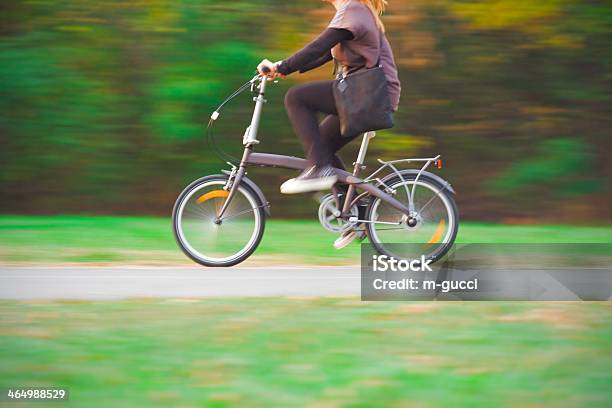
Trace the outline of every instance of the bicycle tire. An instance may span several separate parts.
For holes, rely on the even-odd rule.
[[[427,173],[422,173],[418,180],[419,183],[425,183],[430,185],[437,189],[439,194],[443,195],[447,201],[450,209],[453,222],[450,236],[446,243],[431,256],[425,258],[430,261],[434,264],[448,253],[455,241],[459,227],[459,212],[454,198],[454,194],[443,184],[436,178],[428,176]],[[370,243],[378,254],[390,256],[395,256],[387,249],[385,249],[384,244],[376,240],[377,234],[374,228],[374,224],[369,221],[366,225],[366,230]],[[407,171],[402,173],[403,181],[398,175],[385,180],[386,186],[396,186],[403,182],[414,182],[416,178],[414,172]],[[371,213],[376,209],[375,203],[382,200],[373,196],[368,206],[366,213],[366,220],[373,221],[374,214]]]
[[[266,203],[262,203],[257,193],[245,183],[241,183],[239,187],[239,191],[248,195],[247,198],[251,204],[255,203],[256,206],[253,211],[256,217],[256,230],[252,240],[248,244],[248,248],[239,251],[236,256],[231,256],[224,260],[216,261],[211,258],[207,259],[193,252],[181,231],[179,224],[180,212],[184,202],[198,187],[206,185],[206,183],[217,182],[224,184],[228,181],[228,175],[207,175],[188,184],[179,195],[174,205],[172,213],[172,227],[175,240],[184,254],[192,260],[204,266],[211,267],[230,267],[238,264],[250,257],[257,248],[262,240],[266,221],[265,207]]]

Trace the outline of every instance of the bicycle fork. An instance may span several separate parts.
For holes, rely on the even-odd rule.
[[[246,173],[246,163],[250,154],[252,150],[252,146],[247,146],[244,151],[242,159],[238,168],[234,167],[231,172],[229,176],[228,181],[223,189],[229,190],[229,194],[223,204],[218,214],[216,213],[215,224],[219,224],[223,221],[223,216],[227,210],[232,200],[236,193],[243,178]]]

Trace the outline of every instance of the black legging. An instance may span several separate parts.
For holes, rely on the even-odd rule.
[[[285,95],[285,106],[289,117],[293,125],[295,133],[299,136],[303,145],[308,159],[316,166],[322,166],[331,165],[338,168],[344,169],[344,165],[335,152],[355,138],[345,138],[341,136],[339,120],[332,91],[333,81],[317,81],[293,87]],[[318,112],[328,114],[319,124],[317,116]]]

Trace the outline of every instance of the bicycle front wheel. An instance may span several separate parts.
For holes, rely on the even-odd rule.
[[[396,193],[395,198],[409,207],[409,194],[414,190],[414,212],[412,220],[400,211],[378,198],[374,198],[369,206],[366,226],[371,243],[379,253],[399,259],[414,259],[419,258],[423,255],[428,260],[435,262],[445,255],[454,243],[458,229],[458,210],[452,194],[437,182],[424,174],[417,181],[415,175],[406,175],[402,181],[398,176],[387,183]]]
[[[261,203],[257,195],[246,185],[239,186],[226,211],[221,219],[217,221],[217,216],[230,192],[223,189],[227,181],[227,176],[218,175],[205,177],[194,182],[185,189],[176,201],[173,212],[173,228],[176,241],[185,254],[193,260],[205,266],[230,266],[238,264],[248,258],[255,250],[259,244],[263,235],[265,223],[264,203]]]

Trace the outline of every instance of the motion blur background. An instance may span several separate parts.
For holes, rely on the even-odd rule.
[[[190,180],[228,167],[206,148],[204,137],[209,114],[223,98],[251,76],[261,58],[282,59],[312,39],[330,19],[334,9],[317,1],[246,0],[22,1],[0,3],[0,213],[63,213],[168,215],[176,195]],[[520,223],[543,222],[576,223],[610,222],[610,150],[612,63],[610,48],[612,5],[609,1],[532,0],[392,0],[385,20],[404,88],[394,130],[379,133],[368,159],[442,154],[446,165],[442,175],[455,185],[463,219]],[[259,151],[301,155],[303,151],[289,124],[282,101],[287,88],[299,82],[331,77],[331,64],[306,75],[296,75],[271,88],[264,114]],[[302,197],[279,197],[278,184],[292,173],[271,169],[256,169],[249,174],[262,185],[273,205],[281,198],[285,205],[272,207],[278,217],[312,217],[315,205]],[[226,108],[215,131],[225,149],[236,154],[253,105],[245,94]],[[343,152],[349,164],[358,147],[356,142]]]
[[[611,406],[612,322],[611,302],[430,302],[361,302],[358,298],[294,297],[180,299],[150,297],[164,282],[148,265],[163,265],[170,280],[196,289],[195,276],[210,276],[215,288],[243,284],[231,271],[188,269],[175,274],[174,266],[194,264],[179,251],[171,236],[170,211],[176,197],[189,181],[228,167],[205,146],[205,125],[219,101],[251,77],[261,58],[283,59],[321,32],[334,10],[319,0],[0,0],[0,282],[22,282],[22,294],[32,286],[81,290],[83,300],[0,300],[0,386],[69,387],[72,406],[185,406],[500,406]],[[369,160],[442,154],[446,167],[438,172],[455,186],[462,220],[457,243],[612,243],[610,132],[612,125],[612,1],[563,0],[392,0],[385,21],[404,87],[394,130],[381,132],[371,145]],[[273,203],[263,243],[247,264],[266,267],[243,274],[275,284],[285,265],[354,265],[359,259],[359,244],[337,251],[331,246],[336,236],[323,230],[315,219],[317,203],[306,195],[280,197],[278,187],[291,171],[259,168],[248,171]],[[299,155],[303,152],[283,110],[283,94],[298,82],[331,78],[330,64],[304,76],[295,75],[269,88],[257,150]],[[226,107],[214,130],[224,149],[237,156],[253,105],[246,93]],[[113,282],[106,296],[115,298],[127,281],[137,286],[143,299],[91,301],[105,291],[102,281]],[[358,146],[356,141],[342,153],[351,164]],[[102,263],[114,269],[88,268]]]

